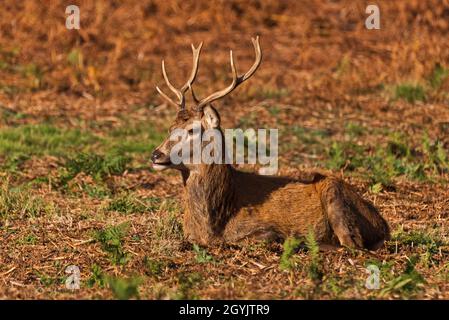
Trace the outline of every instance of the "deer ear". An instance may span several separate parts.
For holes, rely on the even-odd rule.
[[[203,110],[205,123],[208,128],[218,128],[220,125],[220,117],[216,109],[213,107],[209,105],[207,105]]]

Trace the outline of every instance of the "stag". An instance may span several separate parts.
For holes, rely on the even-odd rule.
[[[374,250],[378,249],[390,235],[388,224],[372,204],[358,195],[354,188],[337,177],[321,174],[314,174],[313,179],[305,180],[287,177],[260,175],[236,170],[232,165],[223,163],[199,163],[183,162],[176,164],[172,162],[170,156],[174,142],[169,135],[153,152],[151,158],[154,170],[176,169],[181,173],[184,189],[185,211],[183,215],[183,228],[185,235],[190,241],[208,246],[224,243],[236,244],[245,239],[280,240],[290,236],[301,237],[313,230],[315,237],[320,244]],[[262,54],[258,37],[252,40],[255,52],[255,62],[246,73],[238,76],[231,49],[230,60],[232,75],[232,82],[229,86],[202,99],[198,99],[194,94],[192,86],[197,74],[202,43],[196,49],[192,44],[193,58],[193,67],[187,82],[179,89],[172,85],[168,78],[164,62],[162,60],[162,73],[166,83],[177,99],[172,99],[157,86],[157,91],[169,103],[178,108],[177,116],[170,128],[170,133],[177,129],[185,129],[189,136],[194,122],[201,122],[201,133],[208,129],[217,129],[221,132],[219,114],[211,103],[227,95],[253,75],[261,64]],[[192,105],[186,106],[185,93],[190,89],[193,99]]]

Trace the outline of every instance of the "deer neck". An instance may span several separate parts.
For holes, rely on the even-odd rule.
[[[218,235],[222,233],[226,224],[235,212],[235,201],[234,170],[229,164],[202,164],[195,171],[191,171],[188,175],[183,175],[187,208],[190,214],[195,217],[204,221],[214,234]]]

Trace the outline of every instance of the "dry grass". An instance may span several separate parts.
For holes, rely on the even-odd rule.
[[[447,190],[449,142],[449,63],[449,1],[378,1],[381,11],[381,31],[368,31],[364,27],[366,1],[163,1],[110,1],[81,1],[81,31],[65,30],[64,1],[47,2],[29,1],[5,1],[0,12],[0,298],[136,298],[273,298],[277,299],[384,298],[449,298],[449,230],[449,194]],[[248,243],[238,247],[204,249],[185,242],[179,222],[182,214],[180,177],[173,173],[153,173],[147,160],[153,147],[160,142],[174,114],[157,96],[154,86],[162,83],[160,60],[165,57],[169,74],[177,85],[185,79],[191,63],[189,44],[205,41],[196,92],[201,96],[227,84],[230,72],[227,50],[233,47],[241,71],[253,61],[250,37],[259,34],[264,55],[262,66],[252,80],[218,104],[225,127],[268,127],[280,129],[281,173],[295,176],[319,166],[345,177],[379,207],[395,232],[393,240],[375,254],[344,249],[319,254],[313,247],[282,255],[289,245]],[[373,263],[381,268],[381,290],[365,289],[366,265]],[[72,292],[65,288],[66,266],[78,265],[81,272],[81,289]]]

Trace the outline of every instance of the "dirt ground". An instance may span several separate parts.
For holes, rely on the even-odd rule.
[[[3,1],[0,8],[0,299],[197,299],[449,299],[449,190],[449,0],[345,1],[317,0],[295,1],[77,1]],[[204,43],[195,90],[200,98],[228,85],[231,79],[228,50],[232,48],[239,71],[249,68],[254,58],[251,37],[259,35],[264,60],[253,78],[216,104],[225,128],[279,128],[280,174],[294,176],[317,169],[341,176],[378,207],[391,226],[392,239],[375,253],[342,248],[334,251],[317,252],[312,238],[298,251],[288,243],[244,243],[240,246],[203,248],[185,241],[182,231],[182,180],[176,172],[155,172],[150,165],[150,153],[165,137],[176,111],[158,96],[154,86],[165,86],[159,65],[164,58],[170,78],[176,85],[184,82],[191,67],[191,44]],[[380,9],[380,30],[368,30],[365,25],[367,5],[375,3]],[[67,30],[65,8],[71,3],[80,7],[80,30]],[[68,266],[76,266],[80,273],[80,288],[72,290],[66,287]],[[379,268],[379,289],[369,289],[365,286],[370,264]],[[258,170],[257,166],[244,165],[244,170]]]

